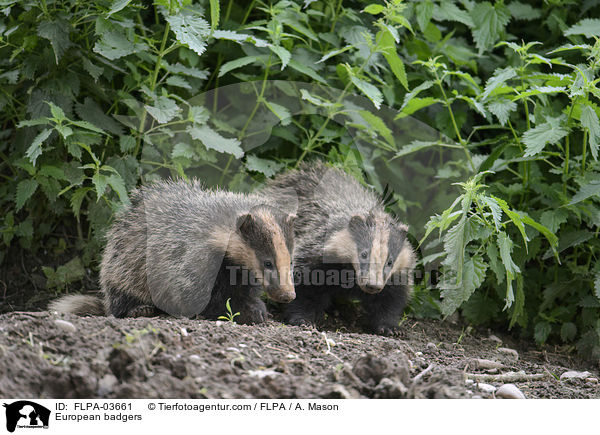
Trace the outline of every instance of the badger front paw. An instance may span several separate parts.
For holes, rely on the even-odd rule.
[[[131,309],[127,313],[127,317],[155,317],[158,313],[156,307],[151,305],[140,305]]]
[[[375,334],[385,336],[393,336],[398,335],[400,329],[397,325],[387,324],[380,324],[376,325],[372,325],[371,329]]]
[[[266,308],[263,303],[263,305],[255,305],[243,307],[240,311],[240,315],[235,320],[242,324],[254,324],[263,323],[267,321],[270,316]]]
[[[289,317],[286,321],[289,324],[295,326],[315,327],[315,322],[309,319],[298,314],[299,315],[294,315]]]

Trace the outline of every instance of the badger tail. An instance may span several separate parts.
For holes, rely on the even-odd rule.
[[[101,316],[105,315],[105,309],[102,299],[96,296],[82,295],[68,295],[54,301],[49,304],[49,310],[52,311],[75,314],[80,316],[84,315]]]

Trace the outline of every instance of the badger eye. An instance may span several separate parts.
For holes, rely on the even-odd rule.
[[[264,267],[268,269],[271,269],[273,267],[273,263],[269,260],[265,260],[264,263]]]
[[[362,257],[360,258],[366,259],[368,257],[368,253],[367,251],[363,251],[364,252],[361,252],[360,256]]]

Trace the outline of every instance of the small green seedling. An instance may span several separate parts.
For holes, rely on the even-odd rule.
[[[230,301],[230,297],[226,302],[227,315],[218,317],[218,320],[223,320],[231,322],[229,323],[234,323],[234,321],[235,317],[240,315],[240,313],[239,312],[233,313],[231,308]]]

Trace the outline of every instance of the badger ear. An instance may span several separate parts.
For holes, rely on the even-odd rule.
[[[256,225],[256,221],[253,215],[247,213],[241,215],[237,217],[236,223],[236,227],[241,234],[249,234],[255,229]]]
[[[351,231],[353,230],[357,230],[364,226],[365,222],[362,216],[358,215],[353,215],[350,219],[348,226]]]

